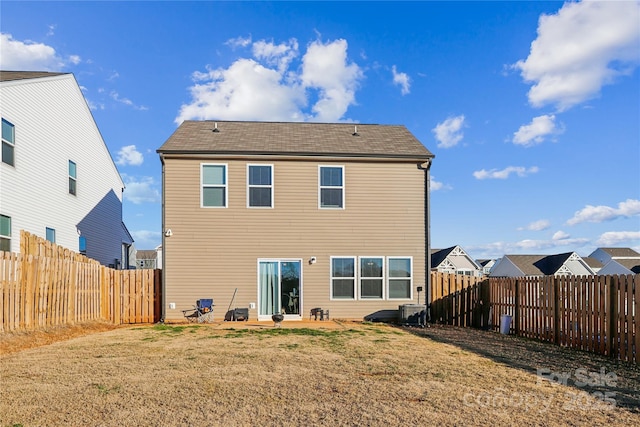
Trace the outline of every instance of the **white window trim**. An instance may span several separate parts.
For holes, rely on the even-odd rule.
[[[347,255],[342,256],[330,256],[329,275],[329,299],[332,301],[353,301],[358,300],[358,283],[359,285],[358,276],[359,262],[357,256]],[[333,274],[333,259],[344,259],[346,258],[353,259],[354,263],[354,281],[353,298],[333,298],[333,281],[334,277]]]
[[[414,296],[414,270],[413,272],[414,265],[413,256],[387,256],[386,259],[386,271],[389,272],[389,261],[392,259],[410,259],[410,268],[411,268],[409,280],[410,282],[410,296],[407,298],[394,298],[390,297],[389,286],[390,280],[397,279],[407,279],[398,277],[399,278],[391,277],[387,272],[386,284],[386,291],[388,296],[387,300],[404,300],[406,301],[413,300]]]
[[[379,255],[364,255],[358,257],[357,269],[357,274],[358,280],[357,285],[358,289],[358,299],[362,300],[371,301],[375,301],[386,300],[385,286],[386,280],[386,257]],[[362,297],[361,290],[361,283],[362,279],[379,279],[376,277],[362,277],[361,272],[361,258],[377,258],[382,259],[382,277],[378,278],[382,280],[382,295],[380,298],[376,297]]]
[[[246,175],[247,188],[246,193],[246,204],[247,208],[254,209],[274,209],[275,205],[274,194],[275,193],[274,188],[275,185],[274,180],[274,164],[259,164],[253,163],[251,164],[247,164]],[[271,169],[271,185],[251,185],[249,181],[250,177],[250,166],[269,166]],[[271,192],[271,206],[250,206],[250,188],[270,188]]]
[[[13,138],[13,142],[10,141],[1,136],[1,131],[0,134],[1,143],[5,143],[13,148],[13,164],[9,164],[2,161],[1,156],[1,151],[0,154],[0,163],[5,164],[9,165],[7,166],[15,167],[16,159],[16,146],[15,142],[16,136],[15,125],[11,122],[8,120],[4,118],[1,120],[9,124],[12,128]]]
[[[68,191],[68,194],[75,196],[77,196],[77,163],[71,160],[68,160],[68,165],[69,167],[71,163],[73,163],[75,167],[76,175],[75,177],[73,176],[69,173],[69,179],[73,180],[75,183],[75,188],[73,193],[70,191]],[[70,189],[71,188],[67,189],[70,190]]]
[[[229,195],[228,184],[228,163],[200,163],[200,207],[208,209],[221,209],[228,208],[228,199]],[[204,166],[224,166],[225,174],[224,185],[205,185],[203,181],[204,174],[203,173]],[[203,188],[205,187],[218,188],[225,187],[225,201],[224,206],[204,206]]]
[[[2,214],[2,216],[3,216],[9,219],[9,235],[4,235],[0,234],[0,237],[9,241],[9,251],[11,251],[12,239],[11,235],[12,229],[12,217],[7,215]]]
[[[318,165],[318,209],[325,210],[344,210],[346,207],[346,190],[345,169],[345,165]],[[321,203],[321,189],[326,188],[334,189],[338,188],[342,189],[342,207],[323,207]],[[342,171],[342,186],[338,187],[332,186],[321,186],[321,168],[340,168]]]

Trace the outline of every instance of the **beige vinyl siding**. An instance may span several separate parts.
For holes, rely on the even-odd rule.
[[[214,318],[221,319],[229,306],[235,287],[238,291],[232,307],[249,307],[249,303],[258,303],[258,259],[302,259],[302,286],[301,313],[304,318],[314,306],[329,309],[333,318],[360,319],[379,310],[397,309],[399,304],[417,302],[415,287],[425,285],[425,248],[424,173],[415,163],[337,160],[333,162],[327,159],[274,161],[271,157],[263,163],[274,166],[274,209],[247,209],[247,164],[261,164],[255,158],[243,160],[165,158],[165,227],[172,229],[173,235],[164,241],[164,260],[166,320],[182,320],[182,309],[190,308],[198,298],[215,298]],[[331,300],[330,256],[367,256],[413,257],[413,300]],[[201,163],[228,163],[228,207],[224,209],[200,208],[200,167]],[[318,209],[318,165],[339,165],[345,168],[345,209]],[[257,317],[257,307],[249,312],[252,319]],[[313,255],[318,259],[314,265],[307,262]],[[176,303],[176,309],[168,309],[168,303]]]

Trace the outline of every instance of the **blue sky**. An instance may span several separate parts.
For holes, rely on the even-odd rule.
[[[640,248],[640,5],[637,1],[537,2],[76,2],[4,2],[0,5],[0,66],[3,70],[58,71],[75,73],[96,122],[126,184],[123,217],[140,250],[161,244],[161,169],[157,150],[184,119],[307,121],[403,124],[436,155],[432,169],[432,246],[438,248],[460,245],[475,258],[498,257],[504,254],[548,254],[575,251],[585,256],[601,245]]]

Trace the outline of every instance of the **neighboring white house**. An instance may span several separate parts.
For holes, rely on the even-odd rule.
[[[604,266],[596,273],[600,275],[615,275],[640,274],[640,254],[631,248],[597,248],[589,257],[599,260]]]
[[[0,164],[0,250],[20,252],[20,230],[27,231],[116,268],[129,268],[129,250],[133,240],[122,221],[122,202],[124,183],[104,142],[78,84],[72,74],[63,73],[0,71],[0,86],[2,126],[2,158]]]
[[[501,258],[491,270],[490,277],[513,277],[553,275],[557,276],[576,275],[593,275],[594,273],[587,263],[575,252],[553,255],[506,255]]]
[[[455,246],[445,249],[431,249],[431,270],[445,273],[467,275],[478,277],[483,275],[483,268],[475,262],[460,246]]]
[[[162,269],[162,247],[161,245],[152,250],[136,250],[136,267],[139,269]]]
[[[485,275],[489,275],[493,266],[497,263],[498,259],[477,259],[476,262],[482,269],[483,274]]]

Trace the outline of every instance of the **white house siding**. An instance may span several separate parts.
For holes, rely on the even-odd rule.
[[[523,272],[507,257],[503,257],[497,261],[491,272],[490,277],[517,277],[524,276]]]
[[[19,252],[19,231],[23,230],[44,237],[46,227],[56,229],[56,244],[78,251],[79,243],[77,225],[111,193],[109,207],[95,214],[90,228],[85,229],[88,252],[97,250],[103,264],[107,264],[120,257],[122,240],[131,240],[123,234],[121,210],[123,182],[107,149],[73,74],[66,74],[50,77],[0,82],[2,102],[2,117],[15,125],[15,167],[1,163],[0,188],[1,192],[0,213],[11,217],[11,251]],[[68,165],[69,159],[77,164],[77,192],[75,196],[68,193]],[[105,241],[109,254],[103,256]],[[114,239],[118,242],[115,249],[111,246]]]

